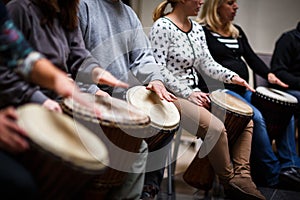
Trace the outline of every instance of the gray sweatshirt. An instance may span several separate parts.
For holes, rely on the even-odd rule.
[[[149,41],[138,18],[132,9],[120,1],[104,0],[80,0],[80,11],[79,13],[80,25],[86,47],[99,62],[100,62],[101,66],[110,72],[119,79],[132,85],[142,84],[146,84],[153,80],[164,80],[160,73],[162,67],[156,63]],[[103,88],[110,93],[123,93],[125,89],[115,88],[112,92],[112,88]]]
[[[43,14],[35,2],[35,0],[12,0],[7,4],[7,8],[12,19],[16,25],[23,33],[25,38],[33,48],[40,52],[54,64],[59,68],[67,73],[71,74],[72,78],[90,85],[92,82],[90,71],[99,65],[96,59],[92,57],[89,51],[85,48],[79,26],[75,31],[66,31],[61,25],[58,19],[55,19],[52,27],[40,25],[40,20],[43,16]],[[52,91],[41,89],[32,84],[27,83],[12,70],[8,70],[0,66],[0,83],[1,87],[0,94],[2,97],[0,101],[0,106],[4,106],[9,104],[18,105],[29,102],[33,102],[42,104],[49,97],[54,99],[57,98],[57,94]]]

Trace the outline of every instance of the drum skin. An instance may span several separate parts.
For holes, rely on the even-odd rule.
[[[228,141],[229,148],[235,143],[239,136],[243,131],[252,118],[253,114],[253,110],[249,105],[237,98],[229,94],[222,90],[217,90],[210,93],[211,105],[211,112],[216,116],[222,121],[223,121],[227,131]],[[185,182],[194,187],[203,190],[207,191],[212,188],[215,175],[214,170],[209,161],[207,155],[203,158],[198,158],[199,150],[190,164],[183,175]]]
[[[150,137],[144,138],[148,145],[149,151],[157,150],[157,148],[164,140],[170,136],[171,133],[173,136],[178,129],[180,120],[180,115],[178,110],[174,104],[165,100],[161,100],[158,95],[154,92],[148,89],[144,86],[136,86],[129,89],[126,94],[126,98],[128,102],[142,111],[147,115],[150,116],[151,122],[149,126],[146,131],[150,133]]]
[[[19,156],[20,161],[32,174],[38,186],[39,199],[72,199],[78,194],[77,192],[83,189],[88,183],[92,179],[105,171],[106,166],[101,162],[107,162],[108,156],[107,150],[102,142],[91,132],[80,124],[74,125],[74,121],[67,116],[47,110],[43,107],[35,104],[28,104],[17,109],[17,113],[19,117],[17,124],[26,131],[31,148]]]
[[[281,135],[286,129],[297,107],[297,99],[291,95],[283,91],[271,88],[263,87],[261,86],[256,88],[256,92],[252,96],[252,103],[256,108],[260,110],[265,120],[269,136],[271,140]]]

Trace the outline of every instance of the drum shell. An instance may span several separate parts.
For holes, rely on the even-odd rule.
[[[293,103],[289,103],[281,102],[270,97],[268,97],[258,92],[256,92],[252,94],[251,101],[254,106],[259,110],[263,116],[264,117],[267,128],[268,133],[271,139],[275,138],[281,135],[286,129],[293,115],[296,108],[297,104]]]
[[[104,172],[104,169],[100,170],[91,170],[76,166],[72,163],[63,160],[59,157],[45,150],[38,145],[30,141],[31,148],[27,151],[18,156],[20,162],[30,171],[38,186],[39,198],[52,200],[53,199],[71,199],[77,196],[80,191],[84,189],[85,187],[91,180]]]
[[[247,104],[247,112],[240,111],[240,113],[236,112],[230,110],[225,108],[225,105],[219,105],[212,97],[211,102],[211,113],[217,117],[223,122],[227,132],[228,142],[229,148],[236,142],[239,136],[244,130],[252,118],[253,114],[252,110]],[[203,158],[199,158],[198,156],[200,149],[189,166],[184,173],[183,178],[188,184],[196,188],[201,189],[208,191],[212,188],[214,177],[215,179],[215,173],[209,161],[208,156],[206,156]],[[234,101],[235,97],[230,96]],[[248,108],[252,112],[248,112]],[[225,95],[230,95],[229,93]]]
[[[174,126],[171,130],[171,128],[166,129],[153,126],[150,125],[150,126],[146,128],[145,132],[149,133],[150,137],[144,138],[148,146],[149,153],[156,150],[162,146],[165,142],[166,140],[170,140],[175,134],[178,131],[179,125]]]
[[[108,154],[110,163],[124,163],[124,168],[126,164],[129,167],[135,160],[128,160],[128,158],[124,156],[120,156],[114,153],[113,147],[111,145],[115,145],[119,148],[132,153],[138,153],[143,139],[127,134],[128,133],[133,133],[137,134],[139,133],[143,134],[144,130],[140,128],[139,129],[132,127],[133,128],[128,127],[124,128],[115,126],[103,125],[100,121],[98,124],[94,122],[85,120],[77,117],[73,116],[74,118],[93,132],[96,133],[99,138],[103,141],[108,140],[111,144],[104,143],[108,150]],[[93,181],[93,187],[98,190],[104,190],[105,188],[109,188],[115,186],[121,185],[124,181],[126,177],[127,172],[122,171],[108,167],[107,167],[106,171],[100,175],[96,177]],[[102,130],[100,134],[99,133],[98,129]]]
[[[130,170],[129,167],[135,162],[134,158],[129,159],[126,155],[122,156],[122,154],[127,152],[138,153],[143,139],[143,128],[149,125],[150,121],[148,116],[144,115],[140,117],[134,118],[139,121],[131,120],[130,115],[125,121],[121,121],[121,118],[116,118],[112,117],[116,114],[118,115],[120,110],[120,116],[125,117],[131,113],[139,112],[134,108],[130,107],[129,106],[130,112],[123,112],[128,104],[124,101],[114,98],[109,98],[94,96],[90,94],[86,94],[86,97],[90,104],[90,109],[94,106],[99,106],[107,116],[102,119],[98,119],[91,111],[86,110],[87,106],[82,106],[78,103],[74,102],[69,99],[65,99],[61,104],[63,111],[72,118],[74,118],[98,136],[105,144],[108,150],[110,165],[102,175],[93,180],[88,189],[91,193],[101,196],[105,195],[104,191],[111,187],[121,185],[124,181],[127,173],[126,169]],[[121,152],[113,153],[120,149]],[[119,165],[123,170],[118,170]],[[138,113],[137,116],[141,116]]]
[[[227,133],[228,140],[229,144],[229,146],[231,146],[235,143],[239,136],[244,130],[252,118],[252,116],[247,115],[243,115],[233,112],[222,107],[215,103],[216,102],[211,101],[211,113],[217,117],[224,123]]]
[[[215,177],[215,173],[208,159],[208,156],[203,157],[205,158],[200,158],[198,157],[199,151],[198,151],[193,160],[184,173],[183,176],[184,181],[189,184],[189,185],[198,189],[207,191],[211,189],[213,185],[213,182]]]

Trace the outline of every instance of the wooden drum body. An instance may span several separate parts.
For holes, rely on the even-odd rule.
[[[224,124],[227,131],[228,140],[230,145],[235,143],[235,142],[239,136],[243,131],[252,118],[253,114],[253,110],[248,104],[237,98],[227,93],[222,90],[217,90],[212,92],[210,96],[211,102],[211,113],[218,117]]]
[[[237,98],[229,94],[222,90],[217,90],[212,92],[210,96],[211,102],[211,112],[216,116],[222,121],[223,121],[226,128],[227,132],[229,147],[236,142],[239,136],[243,131],[252,118],[253,114],[253,110],[248,104]],[[191,163],[185,172],[183,178],[188,184],[196,188],[208,191],[212,188],[213,182],[215,175],[214,171],[210,163],[209,164],[208,156],[202,157],[204,158],[199,158],[199,150]]]
[[[28,133],[28,138],[31,148],[20,156],[20,160],[24,165],[32,174],[38,185],[40,199],[70,199],[75,197],[80,190],[84,188],[89,181],[96,176],[103,173],[106,167],[103,163],[108,162],[108,153],[104,144],[91,132],[83,126],[65,115],[46,110],[43,106],[29,104],[16,109],[19,117],[18,125]]]
[[[113,186],[121,185],[124,182],[126,174],[136,158],[136,155],[139,151],[141,144],[145,127],[149,125],[150,121],[149,117],[131,105],[124,101],[111,97],[102,97],[89,94],[85,94],[85,98],[90,102],[90,107],[83,106],[69,98],[64,100],[62,104],[63,111],[79,121],[95,133],[105,144],[108,150],[110,163],[109,167],[105,173],[99,176],[94,180],[93,185],[95,191],[99,191],[107,189]],[[93,111],[93,107],[97,107],[101,112],[101,117],[97,117]]]
[[[260,110],[265,120],[268,132],[271,139],[275,138],[280,135],[285,131],[297,107],[298,102],[295,97],[285,92],[271,88],[267,88],[261,86],[256,88],[256,92],[252,96],[252,103],[256,108]]]
[[[156,150],[156,147],[167,138],[170,137],[170,134],[174,135],[178,129],[180,120],[180,115],[178,110],[174,104],[165,100],[161,100],[157,94],[151,90],[147,90],[145,86],[137,86],[130,88],[127,92],[126,97],[128,102],[133,105],[139,109],[147,115],[150,116],[151,121],[150,125],[147,130],[149,133],[150,137],[144,139],[148,145],[149,151]]]

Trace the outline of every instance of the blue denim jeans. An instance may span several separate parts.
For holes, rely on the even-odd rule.
[[[300,90],[286,90],[286,92],[296,97],[298,101],[298,104],[300,104]]]
[[[273,151],[272,146],[267,131],[265,121],[260,111],[255,107],[251,104],[251,100],[252,92],[247,90],[242,96],[232,91],[228,91],[226,92],[242,100],[252,107],[254,113],[253,117],[254,127],[252,140],[251,159],[250,157],[251,174],[253,179],[257,185],[266,186],[271,186],[275,185],[279,183],[279,174],[281,169],[289,167],[300,167],[300,161],[298,156],[296,152],[295,135],[294,117],[293,116],[286,130],[280,137],[276,139],[277,154]]]

